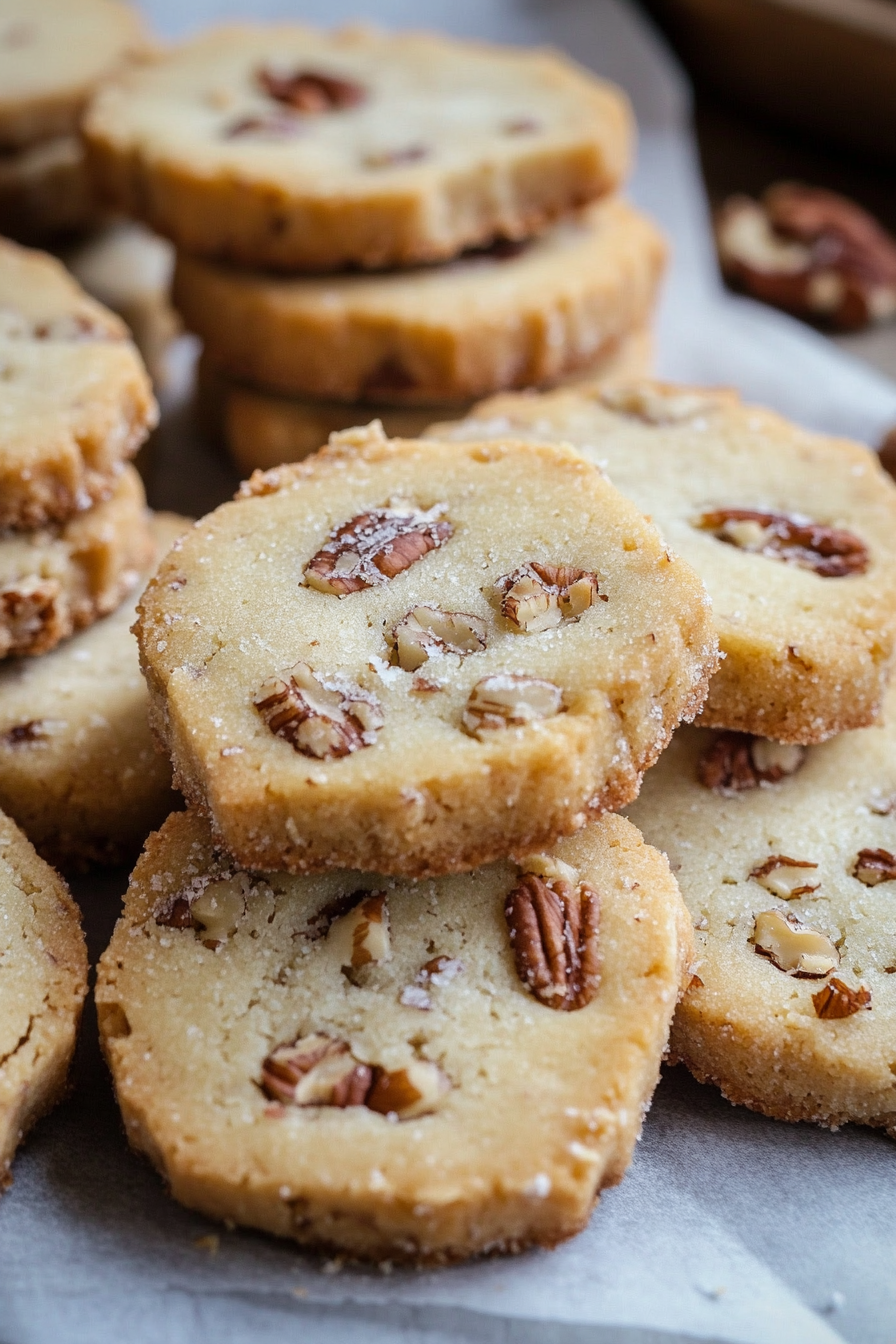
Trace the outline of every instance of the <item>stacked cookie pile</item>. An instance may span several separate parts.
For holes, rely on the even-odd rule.
[[[111,205],[144,221],[178,245],[174,300],[186,322],[205,342],[201,379],[238,466],[245,472],[305,456],[336,430],[379,417],[391,434],[416,434],[437,417],[460,413],[473,399],[499,390],[645,369],[649,356],[649,324],[665,260],[664,241],[650,222],[615,195],[628,170],[633,132],[624,96],[555,53],[486,47],[423,34],[390,35],[363,27],[330,32],[286,25],[213,29],[104,88],[89,112],[85,128],[97,184]]]

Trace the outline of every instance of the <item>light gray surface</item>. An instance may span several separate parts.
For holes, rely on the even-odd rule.
[[[213,1227],[168,1201],[155,1174],[126,1149],[88,1013],[73,1099],[40,1127],[16,1162],[14,1187],[0,1202],[0,1344],[271,1344],[275,1341],[446,1344],[448,1340],[499,1344],[665,1344],[695,1340],[745,1344],[896,1344],[896,1148],[879,1133],[850,1129],[838,1134],[778,1124],[733,1108],[676,1069],[663,1080],[630,1173],[621,1186],[605,1195],[586,1234],[558,1251],[428,1273],[329,1273],[291,1248],[253,1234],[222,1232],[217,1256],[193,1244]],[[439,26],[460,33],[519,41],[554,41],[630,90],[643,136],[632,196],[662,222],[674,240],[675,261],[660,321],[660,370],[672,378],[730,383],[807,423],[875,442],[896,417],[896,387],[784,317],[723,294],[717,280],[687,114],[687,89],[654,37],[633,14],[610,0],[369,0],[362,12],[388,23]],[[174,406],[164,428],[155,502],[193,511],[210,507],[230,489],[231,475],[196,439],[184,410]],[[222,14],[292,14],[331,22],[358,14],[359,1],[250,4],[249,0],[157,0],[145,6],[160,31],[173,35]],[[107,942],[125,877],[121,875],[80,888],[95,954]],[[190,347],[183,345],[182,373],[188,372]]]

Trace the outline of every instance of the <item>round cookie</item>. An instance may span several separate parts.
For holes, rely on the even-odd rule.
[[[56,259],[0,239],[0,528],[32,529],[67,518],[110,496],[124,462],[133,456],[157,420],[157,409],[144,367],[120,319],[85,294]]]
[[[896,905],[896,693],[888,692],[884,726],[848,733],[813,748],[787,747],[742,734],[683,729],[644,782],[641,796],[628,812],[650,842],[667,853],[693,919],[697,945],[696,977],[676,1013],[671,1049],[701,1081],[715,1083],[729,1100],[786,1120],[807,1120],[834,1127],[850,1121],[884,1127],[896,1138]]]
[[[136,609],[136,594],[112,613],[41,658],[9,661],[0,668],[0,805],[21,827],[46,859],[67,870],[95,862],[116,863],[132,859],[149,833],[177,806],[169,763],[153,741],[148,722],[148,695],[139,667],[136,641],[130,630]],[[160,557],[190,524],[173,514],[153,515],[152,530]]]
[[[44,139],[75,133],[83,107],[98,82],[145,45],[144,28],[138,10],[117,0],[4,0],[0,14],[0,149],[16,149]]]
[[[103,88],[90,108],[84,127],[98,185],[113,206],[136,216],[189,252],[251,266],[332,272],[346,266],[385,267],[444,259],[498,237],[527,238],[561,214],[615,189],[627,171],[632,137],[631,114],[623,94],[555,52],[487,46],[419,32],[395,34],[360,25],[329,31],[293,23],[266,26],[228,25],[207,31]]]
[[[96,997],[101,1035],[129,1140],[155,1163],[178,1200],[211,1216],[368,1259],[437,1262],[560,1242],[584,1228],[600,1190],[622,1179],[654,1088],[674,1006],[693,951],[687,917],[667,864],[621,817],[606,816],[547,854],[419,884],[345,871],[312,877],[241,872],[214,846],[208,823],[192,810],[172,816],[148,844],[132,878],[122,917],[99,967]],[[583,915],[548,981],[531,970],[545,961],[533,912],[565,908]]]
[[[411,405],[470,400],[497,390],[557,382],[607,355],[624,335],[647,322],[654,306],[667,252],[663,238],[653,224],[621,199],[609,199],[557,223],[544,236],[524,244],[501,244],[441,266],[383,274],[280,278],[259,272],[245,272],[181,255],[175,271],[174,301],[188,326],[202,337],[213,363],[227,375],[268,390],[325,399]]]
[[[723,661],[711,683],[701,723],[755,733],[786,742],[812,743],[875,721],[887,680],[896,637],[896,489],[873,455],[860,445],[806,431],[770,411],[742,404],[735,393],[641,381],[609,388],[552,393],[542,397],[499,396],[480,404],[464,423],[432,425],[428,436],[457,441],[519,436],[573,443],[585,457],[605,469],[613,483],[653,520],[670,546],[701,575],[710,594]]]
[[[146,570],[155,551],[148,521],[142,482],[134,467],[125,467],[109,499],[63,524],[28,533],[6,533],[0,537],[0,657],[44,654],[66,638],[114,610],[137,583],[141,572]]]
[[[13,1155],[24,1134],[63,1096],[87,985],[87,954],[78,911],[63,880],[37,854],[13,822],[0,813],[0,1189],[10,1181],[9,1170]]]
[[[83,146],[76,135],[67,135],[40,141],[14,152],[0,153],[0,233],[21,243],[35,244],[85,230],[99,222],[100,212],[93,197],[87,175]]]
[[[340,865],[417,876],[465,869],[578,829],[589,815],[629,800],[678,720],[696,714],[716,658],[705,591],[689,567],[668,555],[654,528],[571,449],[510,442],[460,447],[385,438],[377,425],[347,432],[306,462],[252,477],[236,500],[204,518],[169,555],[142,598],[137,632],[158,735],[170,746],[178,787],[210,813],[217,833],[242,864],[302,871]]]

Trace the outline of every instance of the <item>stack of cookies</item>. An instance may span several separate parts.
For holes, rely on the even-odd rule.
[[[504,389],[646,370],[650,355],[649,325],[665,261],[664,241],[650,222],[615,195],[630,165],[633,131],[625,96],[556,53],[487,47],[424,34],[391,35],[359,26],[334,32],[288,25],[217,28],[125,75],[99,93],[84,125],[96,183],[107,201],[173,240],[180,251],[174,286],[176,306],[206,346],[200,378],[242,472],[304,457],[335,431],[380,417],[390,434],[416,435],[436,417],[462,413],[473,399]]]

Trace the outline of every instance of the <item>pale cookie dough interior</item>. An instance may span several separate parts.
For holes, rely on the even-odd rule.
[[[87,955],[78,911],[62,879],[38,857],[29,842],[9,819],[0,814],[0,1188],[9,1182],[9,1167],[16,1148],[27,1130],[60,1099],[64,1090],[87,984]]]
[[[444,1261],[484,1252],[554,1244],[582,1230],[601,1189],[622,1179],[656,1081],[672,1013],[692,950],[686,914],[666,862],[622,818],[607,816],[540,858],[417,883],[343,871],[310,877],[239,872],[214,848],[207,822],[192,810],[172,817],[150,842],[134,873],[121,920],[99,967],[97,995],[100,1028],[129,1139],[151,1157],[180,1201],[207,1214],[366,1258]],[[599,969],[586,1004],[563,1012],[540,1002],[521,980],[504,906],[525,872],[561,873],[578,893],[587,887],[600,910],[590,936]],[[311,1039],[331,1055],[303,1078],[291,1045]]]
[[[344,865],[416,876],[460,870],[577,829],[588,815],[628,801],[680,718],[696,714],[716,660],[704,590],[689,567],[668,555],[654,528],[573,450],[512,442],[456,447],[384,438],[375,426],[346,434],[308,461],[253,478],[239,498],[200,521],[167,558],[142,599],[138,634],[156,730],[171,750],[177,782],[191,801],[208,808],[219,835],[243,864],[298,870]],[[533,562],[554,571],[541,579],[526,567]]]
[[[699,572],[710,593],[723,661],[711,683],[701,722],[799,743],[815,742],[874,721],[887,681],[896,633],[896,489],[873,455],[859,445],[807,432],[767,410],[742,404],[733,392],[687,388],[648,382],[602,390],[552,393],[540,398],[505,395],[480,404],[467,420],[456,425],[436,424],[427,432],[431,437],[470,440],[518,435],[571,442],[591,461],[603,467],[615,485],[651,517],[671,548]],[[819,552],[782,559],[768,515],[778,515],[788,527],[799,518],[817,540]],[[848,570],[843,577],[824,576],[805,565],[824,562],[829,543],[842,544],[844,531],[850,535],[845,554],[826,559]],[[710,513],[720,510],[755,514],[712,528]]]

